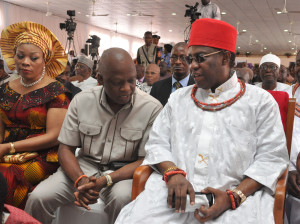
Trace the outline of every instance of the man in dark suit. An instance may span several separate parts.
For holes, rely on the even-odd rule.
[[[155,98],[160,101],[163,106],[166,104],[171,93],[175,91],[179,88],[194,84],[195,84],[194,79],[190,75],[189,66],[186,61],[186,57],[188,56],[188,45],[184,42],[179,42],[173,47],[170,58],[171,66],[173,72],[172,76],[166,79],[156,82],[153,86],[150,93]]]

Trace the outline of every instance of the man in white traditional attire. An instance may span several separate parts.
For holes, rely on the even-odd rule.
[[[296,98],[296,103],[297,101],[296,107],[294,121],[292,144],[290,161],[288,182],[287,186],[288,194],[286,201],[286,213],[287,223],[293,224],[300,223],[300,187],[299,189],[300,181],[300,155],[299,157],[300,149],[300,105],[299,107],[300,99],[300,88],[299,90],[300,82],[300,52],[299,50],[296,59],[295,72],[295,76],[297,80],[296,84],[290,87],[289,92],[290,97]]]
[[[87,57],[83,55],[82,55],[78,57],[78,61],[75,67],[75,75],[79,77],[79,80],[70,82],[74,85],[82,90],[88,90],[96,86],[97,86],[98,83],[96,79],[92,77],[91,76],[93,69],[94,62],[90,59]]]
[[[274,223],[273,211],[275,187],[278,179],[288,165],[288,157],[284,132],[277,103],[268,92],[254,86],[246,84],[238,80],[236,74],[230,70],[234,63],[237,32],[235,28],[223,21],[208,19],[199,19],[194,22],[191,29],[189,44],[189,56],[187,57],[196,85],[182,88],[174,92],[154,123],[145,148],[147,154],[142,165],[151,165],[155,170],[149,178],[142,193],[122,210],[115,224],[126,223],[199,223],[236,223],[259,224]],[[195,192],[214,193],[215,202],[211,207],[200,206],[193,212],[185,212],[187,195],[189,194],[191,205],[195,203]],[[171,208],[173,195],[175,199],[175,209]]]
[[[279,76],[281,62],[280,58],[275,55],[271,54],[265,54],[261,59],[259,66],[260,75],[262,82],[261,82],[255,85],[266,90],[281,91],[287,92],[290,87],[289,85],[283,83],[277,82],[277,80]]]

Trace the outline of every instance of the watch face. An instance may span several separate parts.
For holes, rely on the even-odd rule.
[[[107,174],[106,176],[105,174],[105,176],[107,180],[107,185],[108,187],[112,185],[113,184],[111,176]]]

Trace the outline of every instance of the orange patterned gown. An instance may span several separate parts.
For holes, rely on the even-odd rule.
[[[20,94],[11,89],[7,83],[0,86],[0,117],[5,124],[4,143],[13,142],[26,139],[45,134],[46,132],[46,126],[47,110],[50,108],[63,108],[67,109],[70,102],[70,93],[61,83],[56,81],[51,83],[46,86],[23,95]],[[37,184],[46,178],[57,170],[58,166],[57,152],[58,146],[40,151],[38,150],[39,156],[22,164],[0,163],[0,170],[6,179],[8,187],[8,192],[5,204],[6,203],[23,209],[26,203],[28,193],[32,191]]]

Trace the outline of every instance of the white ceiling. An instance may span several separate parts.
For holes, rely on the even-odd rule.
[[[106,17],[86,17],[86,14],[92,14],[92,0],[49,0],[49,11],[56,15],[67,18],[66,10],[76,10],[75,20],[112,30],[116,29],[116,21],[118,24],[118,32],[135,36],[142,37],[144,32],[148,30],[155,32],[161,36],[161,42],[166,43],[183,41],[183,33],[185,28],[189,22],[189,19],[184,17],[186,8],[184,4],[194,5],[195,1],[187,0],[141,0],[140,4],[138,0],[96,0],[95,7],[95,14],[110,14]],[[284,5],[284,0],[211,0],[219,6],[222,12],[226,12],[226,15],[222,15],[222,19],[236,27],[238,21],[240,22],[239,31],[245,29],[248,31],[238,36],[237,46],[242,55],[248,50],[253,54],[263,54],[270,52],[279,55],[283,55],[288,52],[294,53],[297,45],[300,45],[300,35],[292,35],[283,30],[290,30],[290,24],[292,21],[292,32],[300,34],[300,13],[277,14],[274,8],[278,8],[282,9]],[[47,9],[46,0],[4,0],[8,2],[47,13]],[[300,11],[300,0],[287,0],[287,10]],[[155,15],[152,17],[137,17],[127,16],[128,13],[134,14],[134,11]],[[176,12],[176,16],[171,14]],[[262,52],[262,48],[267,48]],[[250,45],[250,36],[252,41]]]

